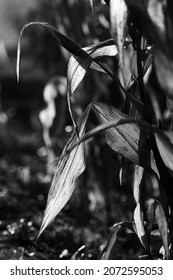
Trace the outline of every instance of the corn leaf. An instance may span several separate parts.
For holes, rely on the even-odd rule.
[[[74,93],[75,90],[84,77],[89,67],[93,68],[102,72],[105,72],[101,67],[94,62],[94,59],[99,57],[108,56],[114,56],[118,53],[117,49],[113,40],[107,40],[103,42],[102,42],[97,45],[89,46],[82,49],[85,53],[85,55],[76,56],[72,56],[69,61],[68,66],[67,76],[68,80],[68,87],[70,91],[70,95]]]
[[[141,243],[147,251],[148,252],[150,251],[149,246],[147,239],[147,238],[144,226],[143,215],[141,209],[140,203],[138,203],[134,211],[134,216],[135,230]]]
[[[156,170],[155,164],[154,160],[150,154],[150,151],[146,136],[136,123],[128,123],[129,118],[124,114],[119,111],[113,107],[102,103],[92,103],[92,107],[98,119],[101,124],[107,123],[110,121],[117,121],[117,125],[120,120],[128,121],[121,126],[116,126],[109,129],[103,131],[104,138],[106,142],[113,150],[121,155],[125,158],[131,161],[136,164],[148,168],[146,169],[151,169]]]
[[[117,110],[117,114],[121,113],[120,114],[120,116],[125,116],[125,118],[121,118],[118,120],[115,118],[108,118],[109,120],[105,122],[104,122],[92,129],[85,133],[85,135],[80,138],[75,144],[69,147],[58,159],[59,160],[65,156],[67,154],[68,154],[76,147],[80,144],[93,137],[100,133],[104,134],[105,135],[110,128],[115,128],[113,129],[119,128],[127,124],[135,124],[140,134],[140,127],[138,127],[138,124],[145,129],[146,129],[146,133],[149,132],[153,132],[153,129],[149,126],[142,122],[131,119]],[[152,170],[155,173],[156,177],[160,178],[158,170],[156,166],[155,160],[152,151],[149,157],[148,152],[149,146],[148,148],[148,143],[145,143],[145,133],[144,135],[143,144],[145,152],[145,157],[146,155],[148,160],[145,160],[141,163],[136,155],[136,159],[138,160],[138,165],[142,166],[150,171]],[[123,151],[119,150],[113,148],[116,152],[122,155]],[[93,104],[101,104],[92,102],[89,106],[92,110],[93,108]],[[142,150],[139,154],[143,154]],[[123,155],[126,159],[126,157],[123,152]],[[140,146],[139,148],[139,152],[141,150]],[[110,135],[109,131],[107,135]],[[131,160],[133,162],[132,157]],[[112,136],[115,137],[115,136],[116,135]]]
[[[75,57],[71,57],[68,66],[67,81],[68,79],[68,93],[67,98],[68,102],[69,110],[73,124],[77,132],[77,126],[72,113],[70,96],[75,90],[85,75],[88,68],[93,61],[93,66],[91,67],[99,69],[103,72],[102,68],[94,62],[94,58],[102,56],[111,56],[117,54],[117,49],[115,45],[113,39],[104,41],[95,46],[86,47],[86,51],[70,39],[58,31],[56,28],[49,24],[44,22],[31,22],[31,23],[24,25],[20,33],[17,50],[17,61],[16,66],[17,80],[19,81],[20,58],[21,56],[21,41],[24,30],[28,27],[32,25],[39,25],[45,28],[58,42],[62,46],[71,53]]]
[[[112,31],[113,35],[115,38],[118,49],[120,59],[120,63],[122,66],[123,60],[123,49],[125,38],[125,33],[127,18],[128,14],[128,10],[126,4],[124,0],[110,0],[110,18]]]
[[[121,221],[120,223],[115,224],[111,229],[110,235],[109,236],[108,243],[106,247],[105,252],[103,254],[101,259],[103,260],[107,260],[111,259],[111,256],[115,248],[118,235],[118,233],[122,226],[122,225]]]
[[[31,22],[23,26],[22,30],[21,30],[18,42],[17,51],[17,61],[16,66],[17,80],[19,80],[20,59],[21,55],[21,41],[23,34],[23,33],[25,30],[27,28],[33,25],[37,25],[41,26],[47,30],[58,42],[58,43],[71,53],[74,55],[78,56],[83,55],[83,56],[86,55],[85,51],[82,50],[81,47],[74,42],[70,39],[58,31],[56,28],[49,24],[45,22]]]
[[[102,56],[115,55],[117,54],[117,49],[114,42],[112,39],[102,42],[95,46],[86,47],[86,51],[70,39],[61,33],[54,27],[47,23],[43,22],[31,22],[31,23],[24,25],[20,33],[17,50],[17,59],[16,68],[17,80],[19,81],[20,60],[21,56],[21,41],[24,30],[28,27],[34,25],[39,25],[45,28],[58,42],[62,46],[72,54],[73,56],[69,62],[68,69],[68,95],[67,95],[69,110],[73,123],[73,124],[76,129],[76,124],[74,120],[71,105],[70,97],[81,81],[85,75],[87,70],[90,65],[94,69],[98,70],[102,72],[106,72],[118,85],[124,92],[137,109],[142,114],[144,105],[140,103],[140,101],[136,99],[127,92],[122,86],[117,77],[113,73],[108,65],[103,62],[97,59]],[[131,42],[125,42],[128,44]]]
[[[166,259],[170,259],[169,244],[169,240],[168,225],[167,220],[165,216],[165,214],[162,207],[160,203],[156,203],[155,211],[156,219],[157,220],[159,229],[163,244],[165,251]]]
[[[161,238],[162,238],[163,245],[166,257],[166,259],[168,259],[170,258],[169,245],[169,229],[166,217],[163,209],[161,204],[158,200],[154,199],[151,199],[147,201],[147,213],[146,211],[147,217],[147,226],[148,234],[150,234],[152,228],[152,224],[156,221],[157,222]]]
[[[133,182],[133,194],[136,204],[140,203],[140,199],[141,195],[140,196],[141,190],[140,192],[141,183],[143,178],[144,168],[138,165],[135,165],[134,167]]]
[[[84,144],[82,143],[75,148],[71,153],[66,155],[59,161],[48,196],[46,209],[44,215],[41,227],[39,233],[38,238],[45,229],[62,209],[70,198],[74,190],[76,180],[81,174],[85,169],[84,148]],[[89,112],[89,107],[84,113],[81,118],[78,125],[79,133],[80,138],[84,133],[85,127]],[[64,149],[63,153],[73,145],[79,139],[75,131],[71,137]]]
[[[115,56],[117,53],[117,49],[115,45],[113,40],[107,40],[103,42],[102,42],[97,45],[87,47],[83,48],[81,53],[80,56],[71,56],[71,57],[68,64],[67,77],[67,82],[68,86],[67,97],[69,110],[74,127],[76,127],[76,124],[74,120],[71,104],[71,99],[70,101],[71,96],[74,92],[84,77],[89,67],[93,68],[102,72],[104,72],[104,70],[93,60],[96,58],[104,56]]]

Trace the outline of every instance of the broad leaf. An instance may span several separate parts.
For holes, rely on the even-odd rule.
[[[113,35],[115,38],[118,48],[119,55],[120,59],[120,63],[122,66],[123,60],[123,49],[125,38],[125,32],[127,19],[128,11],[126,4],[124,0],[110,0],[110,18],[112,31]]]
[[[76,180],[81,174],[85,169],[84,148],[84,144],[82,143],[75,148],[71,153],[66,155],[59,161],[48,196],[47,204],[42,223],[38,237],[42,233],[47,226],[48,226],[69,200],[74,190]],[[81,118],[78,125],[79,133],[80,138],[85,132],[85,127],[89,112],[89,107],[84,113]],[[78,137],[75,131],[71,137],[66,146],[63,153],[77,142]]]
[[[128,123],[129,118],[124,114],[115,108],[111,106],[107,105],[103,103],[92,103],[92,107],[100,123],[106,123],[110,121],[117,121],[117,125],[120,120],[128,121],[122,125],[117,127],[113,127],[104,131],[103,132],[104,138],[107,144],[116,152],[120,154],[124,157],[136,164],[144,167],[148,169],[153,168],[153,170],[156,170],[155,163],[153,158],[150,154],[150,149],[148,141],[146,136],[136,123]]]

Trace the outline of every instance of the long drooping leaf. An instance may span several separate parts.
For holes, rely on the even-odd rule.
[[[27,24],[22,28],[18,42],[17,53],[17,61],[16,66],[17,80],[19,80],[19,75],[21,52],[21,41],[24,30],[28,27],[32,25],[39,25],[45,28],[58,42],[62,46],[71,53],[74,57],[78,57],[77,62],[75,62],[76,67],[72,71],[70,70],[69,78],[71,85],[69,84],[68,88],[69,88],[67,97],[70,114],[74,125],[77,132],[76,123],[74,119],[72,111],[71,106],[70,96],[72,91],[77,87],[85,75],[87,69],[90,65],[92,69],[96,69],[100,71],[105,72],[110,76],[126,95],[138,111],[143,115],[144,105],[138,100],[134,97],[129,94],[121,84],[119,80],[112,71],[109,66],[102,61],[97,59],[101,56],[108,56],[108,52],[112,56],[117,54],[117,50],[113,40],[112,39],[102,42],[95,46],[87,47],[87,51],[81,48],[81,47],[58,31],[56,28],[47,23],[41,22],[32,22]],[[79,79],[76,79],[76,70],[79,75]],[[81,70],[81,63],[83,69]],[[74,60],[70,63],[73,64]],[[131,42],[127,42],[128,45]],[[88,53],[90,51],[91,55]],[[71,81],[73,77],[73,82]]]
[[[116,152],[120,154],[124,157],[138,165],[142,166],[148,169],[153,168],[155,171],[155,164],[154,160],[150,154],[150,149],[148,141],[146,136],[136,123],[128,123],[118,127],[113,127],[104,131],[103,132],[104,138],[107,144]],[[92,103],[92,107],[100,123],[106,123],[110,121],[115,121],[126,120],[128,121],[128,117],[124,114],[113,107],[102,103]]]
[[[68,154],[59,161],[53,180],[52,185],[49,191],[46,209],[44,215],[42,224],[38,236],[44,231],[44,229],[48,226],[69,200],[74,190],[76,180],[81,174],[85,169],[84,149],[84,145],[80,144],[69,154]],[[85,127],[89,112],[90,108],[88,107],[82,116],[78,124],[79,134],[80,138],[84,134],[85,130]],[[74,132],[71,137],[69,141],[65,147],[64,151],[70,148],[78,139],[78,135]]]
[[[93,59],[105,56],[115,56],[117,53],[117,49],[115,45],[113,40],[107,40],[105,41],[100,43],[96,45],[83,48],[81,53],[80,56],[71,56],[71,57],[68,64],[67,77],[67,82],[68,86],[67,97],[69,110],[74,126],[76,127],[71,106],[71,96],[74,92],[84,77],[89,67],[93,68],[102,72],[104,72],[104,71]]]
[[[120,63],[122,66],[123,60],[123,47],[125,39],[125,35],[126,23],[127,19],[128,11],[126,4],[124,0],[110,0],[110,18],[112,31],[113,35],[115,38],[118,49],[120,59]]]
[[[95,69],[99,69],[102,71],[100,66],[96,64],[93,60],[96,57],[117,55],[117,49],[112,39],[101,43],[95,46],[86,47],[86,51],[70,39],[58,31],[56,28],[49,24],[44,22],[31,22],[31,23],[24,25],[20,33],[17,50],[17,61],[16,66],[17,80],[19,81],[20,58],[21,54],[21,41],[24,30],[28,27],[32,25],[39,25],[45,28],[58,42],[62,46],[72,54],[78,58],[72,57],[70,61],[69,61],[67,78],[68,82],[68,93],[67,98],[68,102],[69,110],[73,124],[77,131],[76,121],[74,120],[71,106],[71,102],[70,97],[85,75],[88,68],[93,61],[93,68]]]
[[[71,53],[74,55],[79,56],[84,55],[82,56],[86,55],[85,51],[81,49],[82,48],[73,41],[58,31],[56,28],[49,24],[44,22],[31,22],[23,26],[22,30],[21,30],[18,42],[17,53],[17,59],[16,68],[17,76],[17,80],[19,80],[19,75],[21,50],[21,40],[24,32],[27,27],[34,25],[38,25],[44,27],[58,42],[58,43]]]

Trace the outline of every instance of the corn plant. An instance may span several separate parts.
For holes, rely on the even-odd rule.
[[[21,39],[24,30],[32,25],[38,25],[42,27],[54,37],[61,46],[71,53],[67,70],[67,102],[73,126],[73,132],[61,155],[57,159],[56,169],[49,192],[45,211],[38,237],[43,232],[68,202],[75,188],[76,181],[87,167],[87,159],[85,155],[86,140],[100,134],[111,148],[122,157],[122,166],[120,172],[120,180],[122,184],[127,165],[131,163],[132,171],[131,178],[134,198],[136,205],[132,221],[121,221],[115,224],[111,229],[107,244],[101,255],[101,259],[110,259],[122,228],[126,228],[137,235],[147,254],[138,257],[145,259],[172,259],[173,219],[173,137],[172,129],[173,121],[173,84],[172,80],[173,70],[173,56],[172,52],[173,40],[172,36],[173,28],[173,3],[169,0],[105,0],[105,9],[109,8],[110,16],[110,39],[82,48],[75,42],[61,33],[58,29],[45,22],[33,22],[24,26],[21,32],[18,46],[17,75],[19,80],[19,67],[20,61]],[[112,80],[123,96],[124,103],[121,110],[103,102],[91,102],[77,120],[73,111],[72,97],[85,76],[90,69],[100,72]],[[91,130],[87,130],[87,122],[91,112],[97,117],[98,125]],[[114,63],[108,63],[114,61],[116,56],[118,60],[118,67],[114,67]],[[93,10],[94,6],[94,1],[89,1]],[[159,239],[159,247],[154,246]],[[153,193],[157,189],[157,196]]]

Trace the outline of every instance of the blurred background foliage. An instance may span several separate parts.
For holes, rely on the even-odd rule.
[[[43,21],[51,24],[82,47],[110,38],[109,9],[101,0],[95,0],[93,13],[88,0],[44,0],[40,1],[23,1],[28,3],[25,9],[21,1],[6,1],[4,19],[1,29],[5,28],[1,37],[0,54],[0,82],[1,86],[0,97],[0,210],[0,259],[50,259],[71,258],[78,248],[85,243],[86,249],[81,250],[80,258],[99,258],[99,253],[105,242],[110,226],[119,221],[132,219],[132,213],[134,206],[131,189],[128,183],[129,171],[124,177],[123,188],[119,182],[119,172],[121,165],[121,159],[104,143],[102,138],[98,137],[86,144],[87,168],[78,181],[78,185],[70,201],[52,225],[46,230],[32,250],[31,249],[39,229],[53,170],[53,165],[46,166],[59,155],[70,134],[72,127],[67,107],[65,92],[66,92],[64,80],[66,75],[69,53],[58,45],[55,39],[39,26],[31,26],[25,30],[22,40],[22,56],[20,70],[20,81],[17,85],[15,69],[17,41],[22,25],[32,21]],[[122,107],[123,96],[111,81],[102,74],[90,70],[81,84],[72,101],[75,114],[79,116],[89,103],[94,100],[100,100],[117,107]],[[122,233],[118,249],[113,257],[119,259],[124,258],[134,259],[142,248],[136,238],[127,240],[127,232],[125,238]],[[56,117],[50,117],[51,126],[44,127],[44,114],[49,107],[49,102],[46,98],[46,85],[51,85],[57,94],[52,98]],[[91,116],[87,127],[92,128],[96,120]],[[113,61],[115,69],[117,66],[117,57]],[[45,128],[48,133],[48,139],[44,132]],[[46,145],[46,140],[50,140],[50,145]]]

